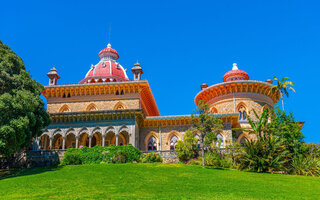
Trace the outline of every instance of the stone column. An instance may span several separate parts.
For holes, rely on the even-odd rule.
[[[89,148],[91,148],[92,136],[89,136]]]
[[[102,136],[102,147],[106,146],[105,145],[105,137],[107,136],[103,135]]]
[[[62,148],[62,150],[65,150],[66,141],[66,137],[63,137]]]
[[[227,123],[223,124],[223,132],[225,136],[224,147],[224,148],[229,145],[232,145],[233,141],[232,134],[232,128],[230,123]]]
[[[79,148],[79,136],[76,136],[76,148]]]
[[[53,139],[52,137],[48,138],[50,139],[49,144],[49,149],[51,150],[52,149],[52,145]]]
[[[119,144],[119,135],[117,133],[116,138],[116,146],[120,145]]]
[[[161,130],[161,126],[159,123],[159,141],[160,139],[159,144],[159,151],[162,151],[162,137]]]

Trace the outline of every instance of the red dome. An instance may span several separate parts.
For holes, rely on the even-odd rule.
[[[82,79],[79,83],[81,84],[85,83],[106,82],[110,82],[127,81],[129,80],[126,73],[126,70],[116,61],[119,57],[119,56],[116,50],[112,49],[110,44],[108,44],[107,48],[104,49],[99,52],[100,61],[97,65],[92,65],[90,70],[87,73],[84,79]]]
[[[245,80],[249,80],[249,76],[246,71],[240,70],[237,68],[237,64],[235,63],[233,64],[233,68],[232,70],[227,72],[223,77],[223,81],[226,82],[230,81]]]
[[[111,55],[115,57],[116,60],[117,58],[118,60],[119,56],[116,50],[111,48],[111,45],[108,45],[108,47],[101,50],[98,55],[100,58],[104,55],[103,54]]]

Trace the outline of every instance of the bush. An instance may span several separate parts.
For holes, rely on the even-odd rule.
[[[312,157],[306,157],[302,155],[300,155],[293,158],[291,165],[291,169],[290,173],[293,174],[297,175],[314,176],[320,176],[320,161],[318,158]]]
[[[77,151],[71,151],[67,153],[65,153],[65,154],[61,164],[64,165],[78,165],[82,164],[81,154]]]
[[[68,148],[64,155],[61,165],[83,164],[98,164],[102,162],[115,163],[136,162],[140,162],[141,151],[131,145],[118,146],[114,146],[102,147],[97,145],[91,148],[85,147],[80,148],[82,149]]]
[[[141,158],[142,163],[151,163],[158,162],[162,162],[162,159],[159,153],[151,152],[150,153],[144,154],[142,156],[142,160]]]
[[[226,157],[224,157],[224,155],[219,152],[218,152],[214,150],[206,153],[205,154],[205,165],[209,166],[213,166],[225,168],[233,168],[234,166],[234,165],[231,159]]]
[[[187,162],[189,160],[198,156],[198,150],[197,146],[198,140],[197,140],[192,132],[188,130],[189,131],[186,131],[182,141],[178,141],[175,150],[177,152],[179,160],[183,162]]]
[[[194,165],[202,165],[202,160],[200,159],[201,157],[197,158],[194,158],[190,160],[189,160],[187,164]]]
[[[246,142],[242,152],[239,156],[240,156],[240,169],[245,169],[250,171],[261,172],[266,172],[281,171],[286,170],[284,166],[289,160],[287,159],[291,157],[283,142],[279,137],[265,135],[260,137],[255,141],[251,140]]]
[[[114,163],[126,163],[128,159],[128,156],[126,152],[124,151],[117,151],[117,153],[116,151],[114,155],[111,159],[111,162]]]

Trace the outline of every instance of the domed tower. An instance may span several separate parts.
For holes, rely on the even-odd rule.
[[[250,128],[249,124],[247,120],[247,116],[249,116],[253,119],[255,119],[254,110],[259,114],[261,114],[265,108],[274,108],[274,104],[276,104],[280,97],[279,93],[271,93],[272,83],[270,80],[264,81],[249,80],[249,76],[248,73],[242,70],[239,70],[236,63],[234,63],[232,70],[228,71],[223,77],[223,82],[221,83],[215,84],[209,87],[202,87],[202,90],[196,95],[195,100],[196,106],[201,101],[209,105],[212,112],[220,114],[238,114],[238,122],[233,122],[232,127]],[[239,143],[241,142],[242,136],[237,138]],[[248,135],[245,139],[249,139]]]
[[[114,82],[129,81],[129,79],[126,73],[126,70],[116,61],[119,57],[119,55],[115,49],[111,48],[111,44],[109,43],[106,48],[102,49],[99,53],[98,55],[100,59],[99,63],[95,65],[92,65],[90,69],[87,73],[84,79],[83,79],[78,83],[81,84],[89,83],[106,82]]]

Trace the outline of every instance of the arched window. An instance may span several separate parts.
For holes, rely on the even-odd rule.
[[[153,136],[149,138],[148,143],[148,151],[157,151],[157,141],[155,137]]]
[[[97,110],[96,105],[92,103],[88,105],[86,109],[86,111],[90,111]]]
[[[213,113],[218,113],[218,110],[214,107],[212,107],[211,110]]]
[[[196,138],[198,142],[197,143],[197,148],[200,149],[201,148],[200,145],[200,137],[197,133],[195,136],[195,138]]]
[[[239,120],[246,120],[247,119],[246,115],[246,111],[245,107],[241,105],[238,109],[239,115],[240,113],[239,118]]]
[[[63,105],[59,110],[59,112],[70,112],[71,111],[69,107],[67,105]]]
[[[219,135],[218,133],[217,138],[215,145],[216,143],[216,147],[221,148],[225,147],[224,146],[223,139],[223,137],[220,133]]]
[[[115,110],[120,109],[125,109],[125,106],[120,102],[118,102],[115,106],[114,108]]]
[[[248,141],[246,137],[242,137],[240,141],[240,145],[243,147],[244,147],[246,142]]]
[[[174,135],[174,136],[171,137],[170,142],[170,150],[175,150],[176,145],[178,141],[178,137]]]

